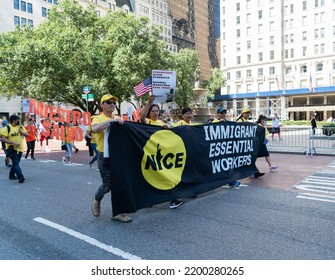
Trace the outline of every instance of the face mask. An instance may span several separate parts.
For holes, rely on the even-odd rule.
[[[20,120],[17,120],[16,123],[18,126],[20,124]]]
[[[267,121],[266,120],[263,124],[263,125],[267,125]]]

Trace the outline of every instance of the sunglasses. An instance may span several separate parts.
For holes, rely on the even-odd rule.
[[[109,101],[111,100],[103,102],[109,105],[114,104],[112,105],[116,105],[116,102],[114,101]]]

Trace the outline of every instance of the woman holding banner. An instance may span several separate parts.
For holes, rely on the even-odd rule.
[[[141,113],[140,119],[141,123],[152,125],[160,126],[165,129],[169,128],[167,124],[166,124],[161,120],[159,118],[160,114],[160,110],[158,105],[153,103],[154,99],[155,101],[155,96],[151,95],[148,100],[147,103],[143,109]],[[172,209],[176,208],[180,206],[184,203],[184,201],[179,199],[175,199],[171,201],[170,202],[170,208]]]

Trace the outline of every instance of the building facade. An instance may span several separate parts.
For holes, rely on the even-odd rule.
[[[173,41],[177,46],[178,49],[185,48],[195,49],[197,51],[200,63],[200,71],[201,69],[200,78],[202,80],[207,80],[211,75],[211,68],[219,67],[217,44],[217,40],[215,34],[215,0],[166,0],[172,20],[173,34],[172,32]]]
[[[312,0],[239,0],[231,1],[221,0],[220,4],[221,30],[221,67],[227,80],[226,86],[221,89],[221,95],[215,97],[214,103],[223,105],[230,110],[231,115],[237,116],[245,106],[251,108],[255,117],[261,114],[272,115],[277,112],[282,119],[309,120],[312,114],[316,114],[319,121],[335,115],[335,1]]]

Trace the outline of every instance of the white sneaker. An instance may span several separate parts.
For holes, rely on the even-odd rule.
[[[270,172],[272,172],[278,168],[278,166],[271,166],[270,168]]]

